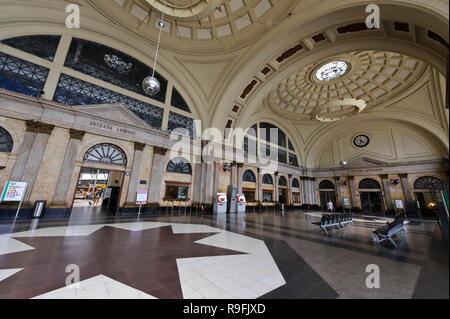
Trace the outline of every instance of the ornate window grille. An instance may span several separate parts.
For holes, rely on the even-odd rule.
[[[323,180],[319,185],[319,189],[334,189],[335,187],[333,183],[331,181],[327,180]]]
[[[127,159],[124,151],[120,148],[112,144],[98,144],[89,149],[84,156],[83,161],[85,162],[98,163],[110,165],[127,166]]]
[[[65,66],[80,72],[112,84],[147,97],[142,88],[142,80],[147,76],[152,74],[152,68],[137,60],[130,56],[112,48],[96,43],[80,39],[74,38],[71,43],[67,57],[66,56]],[[165,102],[167,86],[167,80],[156,72],[155,76],[161,84],[161,89],[158,94],[152,97],[161,102]]]
[[[256,183],[256,179],[255,175],[252,170],[246,170],[243,175],[242,180],[245,182],[249,182]]]
[[[167,166],[167,172],[177,173],[184,174],[192,175],[192,169],[191,165],[186,159],[182,158],[177,158],[170,161],[169,162]]]
[[[0,88],[32,96],[38,96],[43,89],[49,72],[50,71],[46,68],[0,52]]]
[[[149,124],[152,128],[161,129],[163,114],[163,109],[158,107],[129,97],[78,79],[62,74],[59,81],[53,100],[60,103],[70,105],[80,105],[103,104],[121,103]]]
[[[373,189],[377,190],[382,188],[381,187],[380,185],[376,180],[367,178],[365,179],[363,179],[359,184],[359,189]]]
[[[418,178],[414,183],[414,189],[423,190],[437,191],[446,190],[448,189],[448,185],[446,185],[443,181],[438,178],[430,176],[423,176],[425,177]]]
[[[171,100],[171,106],[172,106],[181,110],[191,113],[191,112],[187,104],[184,99],[181,95],[176,88],[173,88]]]
[[[298,179],[294,178],[292,181],[292,187],[298,188],[300,187]]]
[[[279,186],[287,186],[287,181],[285,177],[283,176],[282,175],[279,179]]]
[[[179,131],[180,135],[190,136],[188,137],[192,138],[194,137],[194,123],[193,119],[184,116],[173,112],[170,112],[168,122],[168,128],[169,132],[176,130],[177,134]]]
[[[49,61],[53,61],[60,40],[60,36],[52,35],[34,35],[32,36],[26,36],[18,37],[2,40],[0,42],[4,44],[28,53],[39,57]]]
[[[265,174],[264,176],[263,174],[262,183],[264,184],[273,185],[273,179],[271,175],[269,174]]]
[[[13,141],[12,137],[7,130],[0,126],[0,152],[11,153],[11,152],[13,148]]]

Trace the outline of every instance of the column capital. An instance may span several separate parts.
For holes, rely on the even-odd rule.
[[[389,178],[388,174],[382,174],[379,176],[383,179],[388,179]]]
[[[27,120],[26,123],[26,130],[29,132],[39,133],[48,134],[50,135],[52,131],[55,127],[55,125],[43,123],[38,121],[32,120]]]
[[[402,174],[398,174],[400,178],[408,178],[408,173],[400,173]]]
[[[69,130],[70,134],[70,139],[82,140],[86,132],[84,131],[73,129],[71,129]]]
[[[135,142],[135,151],[143,151],[145,147],[145,144],[143,143]]]
[[[154,146],[154,153],[157,154],[164,156],[165,156],[168,150],[168,149],[162,147]]]

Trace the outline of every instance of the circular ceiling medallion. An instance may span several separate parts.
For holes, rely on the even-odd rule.
[[[208,16],[216,10],[216,8],[220,6],[222,0],[145,0],[149,4],[155,9],[161,13],[163,13],[172,19],[180,21],[189,22],[200,20]]]
[[[334,61],[327,63],[322,66],[317,70],[315,75],[318,80],[321,81],[329,81],[340,77],[346,73],[349,68],[349,64],[347,62],[341,61]]]
[[[370,139],[367,135],[361,134],[360,134],[353,139],[353,143],[355,146],[360,148],[365,147],[370,143]]]

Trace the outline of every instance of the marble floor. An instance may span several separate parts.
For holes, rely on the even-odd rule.
[[[73,299],[124,299],[260,299],[413,298],[449,298],[448,261],[448,239],[442,238],[438,224],[431,220],[407,220],[408,237],[404,239],[397,239],[398,247],[394,248],[390,243],[375,244],[371,237],[372,230],[384,224],[390,219],[355,215],[353,224],[342,229],[330,230],[328,236],[314,224],[322,217],[320,212],[289,211],[284,214],[276,213],[213,216],[164,214],[157,217],[123,217],[109,216],[96,210],[74,211],[69,219],[0,221],[0,298]],[[380,288],[367,288],[368,265],[376,265],[380,271]]]

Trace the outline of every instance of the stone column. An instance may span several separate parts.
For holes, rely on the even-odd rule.
[[[205,177],[203,182],[202,185],[204,185],[204,192],[203,203],[206,205],[212,205],[213,203],[213,163],[204,163],[204,167]]]
[[[27,121],[27,129],[23,140],[21,145],[17,159],[11,176],[11,181],[21,181],[22,179],[25,168],[36,136],[36,132],[29,126]]]
[[[342,191],[342,187],[340,181],[340,177],[335,177],[335,180],[337,200],[338,202],[336,206],[337,206],[336,208],[344,207],[343,206]]]
[[[318,204],[317,197],[317,189],[316,179],[314,178],[311,179],[312,196],[312,203],[313,205],[317,205]]]
[[[357,208],[357,201],[356,192],[354,176],[350,176],[348,177],[350,192],[351,194],[352,208]]]
[[[274,175],[275,178],[274,183],[274,199],[275,203],[279,203],[279,172],[275,172]]]
[[[135,142],[135,148],[131,173],[126,201],[127,205],[134,206],[136,201],[137,186],[138,186],[140,171],[141,167],[144,148],[145,148],[145,144]]]
[[[238,180],[238,174],[237,163],[233,162],[231,165],[231,185],[236,186],[237,188]]]
[[[48,140],[51,133],[54,128],[54,125],[47,124],[39,122],[27,121],[27,131],[33,132],[35,135],[32,145],[23,168],[16,165],[18,171],[14,170],[20,175],[20,170],[24,169],[20,181],[27,182],[28,186],[26,193],[24,197],[24,202],[28,201],[31,195],[43,156],[44,155]],[[23,165],[23,160],[18,164]]]
[[[401,179],[403,192],[404,194],[405,201],[411,201],[413,200],[410,187],[409,181],[408,174],[399,174]]]
[[[84,136],[86,132],[73,129],[70,129],[70,137],[69,141],[60,173],[54,195],[52,204],[57,205],[64,205],[69,199],[69,191],[70,184],[75,166],[76,159],[79,151],[79,147]],[[71,198],[73,194],[70,194]]]
[[[241,194],[243,193],[243,184],[242,177],[243,171],[242,173],[243,168],[243,164],[241,163],[237,163],[237,185],[238,193]]]
[[[306,177],[301,177],[300,182],[301,180],[301,191],[302,201],[303,205],[307,205],[308,204],[307,193],[306,181]]]
[[[288,177],[288,192],[287,205],[290,206],[293,204],[292,201],[292,178],[293,178],[292,174],[289,174]]]
[[[263,201],[263,194],[262,181],[263,175],[260,168],[257,168],[257,195],[258,205],[261,206]]]
[[[390,211],[394,210],[394,207],[390,189],[390,185],[389,178],[387,174],[382,174],[384,175],[381,175],[383,187],[384,189],[384,193],[386,200],[387,210]]]
[[[168,150],[164,148],[154,146],[154,155],[151,172],[149,188],[149,198],[148,202],[153,205],[159,204],[161,185],[163,178],[164,167],[165,161],[165,157]]]
[[[220,174],[221,164],[219,163],[214,163],[214,181],[213,192],[213,196],[217,196],[215,195],[219,192],[220,184]]]

